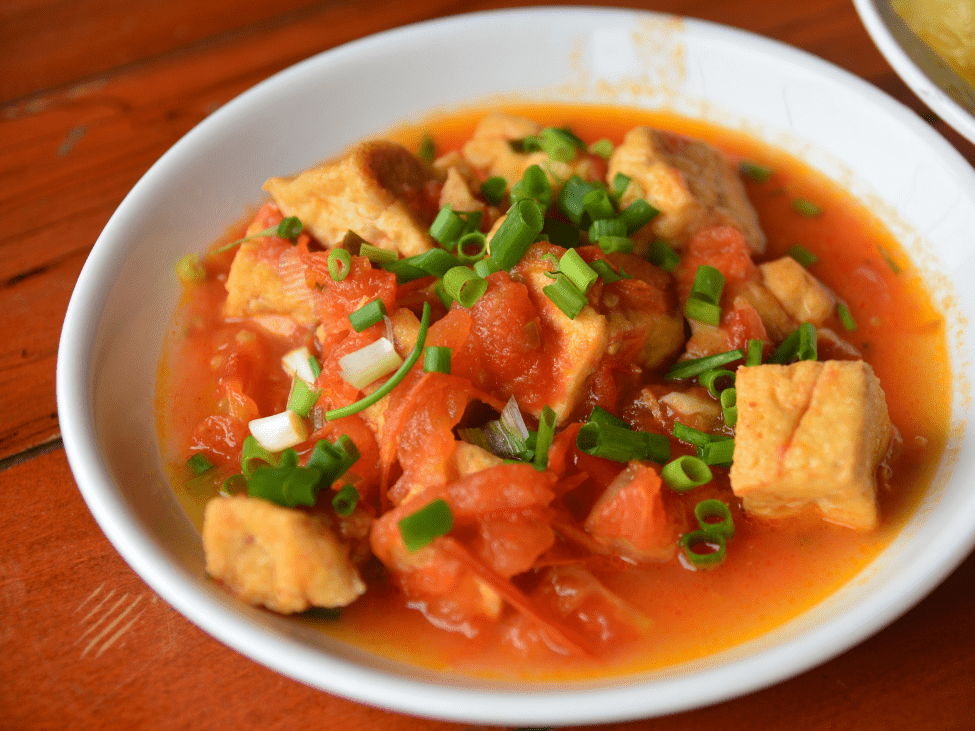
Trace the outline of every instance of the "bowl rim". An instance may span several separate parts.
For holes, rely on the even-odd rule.
[[[904,33],[912,33],[896,14],[889,0],[852,0],[862,22],[875,45],[900,78],[923,103],[939,116],[953,129],[971,142],[975,144],[975,110],[967,109],[949,94],[932,74],[925,71],[891,27],[891,23],[901,22]],[[954,77],[958,83],[968,86],[966,82],[959,77],[918,38],[918,52],[924,53],[928,63],[943,76]],[[975,88],[969,93],[975,96]]]
[[[140,530],[103,463],[93,424],[94,337],[118,266],[111,240],[140,214],[137,198],[204,131],[234,117],[238,109],[286,79],[312,67],[358,56],[393,40],[456,31],[468,24],[511,22],[529,13],[569,13],[587,18],[675,17],[649,11],[548,6],[460,14],[391,29],[326,50],[275,74],[234,98],[184,135],[145,173],[106,224],[81,272],[64,321],[57,362],[57,392],[63,439],[69,464],[91,513],[116,549],[148,585],[189,620],[226,645],[276,671],[304,683],[362,703],[419,716],[480,723],[569,724],[612,722],[677,712],[716,703],[780,682],[826,661],[876,633],[924,597],[953,570],[975,546],[975,533],[944,551],[929,572],[907,584],[880,590],[871,606],[853,609],[841,628],[830,622],[803,636],[721,668],[704,668],[692,676],[653,679],[654,693],[648,695],[643,677],[623,678],[592,686],[551,683],[528,694],[510,687],[471,688],[448,681],[436,684],[372,670],[310,648],[292,637],[270,635],[243,613],[233,614],[218,599],[201,594],[194,578],[162,556],[153,540]],[[897,113],[936,150],[956,164],[968,165],[954,148],[904,106],[864,80],[805,51],[747,31],[692,18],[681,19],[698,32],[731,40],[747,40],[751,46],[794,60],[835,81],[850,85],[877,105]],[[322,682],[323,667],[333,674],[327,685]]]

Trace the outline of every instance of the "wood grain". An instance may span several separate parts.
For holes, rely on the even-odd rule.
[[[71,289],[97,236],[126,193],[164,151],[203,118],[252,85],[304,58],[374,32],[444,15],[537,3],[442,0],[279,0],[276,4],[251,0],[5,0],[0,11],[0,449],[0,729],[266,729],[314,727],[411,731],[469,728],[380,711],[316,691],[264,669],[206,636],[158,598],[126,565],[101,533],[80,497],[59,444],[54,379],[58,340]],[[889,628],[831,662],[774,687],[716,706],[665,718],[597,728],[699,731],[751,729],[965,731],[975,728],[975,632],[970,614],[975,602],[975,556],[970,556],[933,594]],[[803,48],[871,82],[928,119],[973,164],[975,148],[926,111],[874,48],[848,0],[772,3],[756,0],[659,0],[651,9],[728,24]]]

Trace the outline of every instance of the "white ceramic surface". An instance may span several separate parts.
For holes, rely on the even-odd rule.
[[[768,40],[702,22],[624,11],[550,8],[460,16],[392,31],[332,50],[280,73],[216,111],[163,156],[126,197],[92,250],[70,303],[62,335],[57,382],[60,423],[70,464],[93,515],[119,552],[159,595],[218,640],[289,676],[339,695],[403,712],[487,724],[532,725],[595,723],[666,714],[723,700],[779,681],[839,654],[896,618],[931,590],[972,549],[975,520],[975,446],[969,429],[972,337],[966,316],[975,315],[975,288],[961,286],[961,273],[975,271],[970,232],[975,230],[975,175],[962,158],[924,122],[872,86],[810,55]],[[955,385],[950,450],[934,487],[907,528],[863,574],[820,606],[766,636],[705,660],[622,680],[565,684],[485,682],[430,672],[379,659],[282,618],[242,605],[204,578],[200,537],[177,503],[160,467],[153,414],[154,370],[177,293],[172,266],[188,250],[201,250],[256,200],[265,177],[298,170],[337,153],[355,140],[426,112],[511,96],[521,99],[612,102],[671,110],[739,129],[787,150],[870,201],[922,268],[948,317]]]
[[[854,4],[868,32],[882,54],[909,88],[932,110],[950,126],[970,141],[975,142],[975,88],[964,80],[941,58],[917,37],[893,8],[889,0],[854,0]]]

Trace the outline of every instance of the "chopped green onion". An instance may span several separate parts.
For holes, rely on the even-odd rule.
[[[848,331],[852,331],[857,329],[857,326],[848,308],[845,303],[839,302],[837,305],[837,314],[844,328]]]
[[[302,467],[298,466],[298,458],[294,449],[287,449],[281,455],[280,461],[275,466],[267,465],[258,467],[248,479],[248,496],[265,499],[280,505],[295,507],[299,505],[314,506],[322,475],[317,468]]]
[[[800,333],[800,339],[797,354],[798,360],[817,360],[818,354],[817,352],[818,340],[817,328],[811,323],[805,322],[800,325],[799,331]]]
[[[355,331],[360,333],[364,330],[382,321],[386,315],[386,310],[385,305],[382,299],[376,298],[349,314],[348,318],[350,323]]]
[[[660,211],[654,207],[644,199],[638,199],[619,212],[619,218],[626,224],[627,234],[631,234],[638,230],[659,215]]]
[[[573,224],[582,228],[588,228],[588,224],[584,224],[584,219],[586,215],[585,198],[588,193],[597,190],[597,186],[583,179],[578,175],[574,175],[566,181],[559,193],[557,200],[558,208]]]
[[[316,381],[322,370],[320,364],[317,359],[313,356],[309,355],[307,362],[308,362],[309,370]]]
[[[747,343],[747,353],[745,362],[745,366],[754,366],[762,364],[762,360],[764,345],[764,341],[757,339],[749,339]]]
[[[730,387],[722,391],[719,398],[722,409],[724,420],[727,426],[732,427],[736,425],[737,419],[736,388]]]
[[[788,251],[788,255],[803,266],[808,267],[817,262],[818,258],[817,256],[801,245],[793,245]]]
[[[801,215],[808,218],[813,218],[819,216],[822,212],[822,208],[816,204],[804,198],[797,198],[793,200],[791,205],[792,209]]]
[[[429,132],[425,132],[422,136],[418,146],[417,155],[420,159],[427,163],[431,163],[434,161],[436,154],[436,150],[434,138]]]
[[[318,469],[322,475],[321,485],[330,485],[344,475],[361,456],[360,452],[354,443],[347,435],[343,434],[333,444],[323,439],[317,441],[307,460],[306,467]]]
[[[424,352],[424,362],[423,367],[425,372],[435,372],[451,374],[451,366],[452,348],[443,346],[427,346]]]
[[[608,159],[611,155],[614,149],[614,144],[608,139],[603,138],[592,143],[588,147],[588,151],[592,154],[596,155],[604,159]]]
[[[349,252],[341,248],[334,248],[329,251],[326,259],[329,273],[333,281],[343,281],[348,275],[351,269],[351,256]]]
[[[340,358],[338,364],[341,370],[340,374],[341,378],[358,390],[362,389],[399,368],[402,363],[402,359],[396,351],[393,343],[385,337],[381,337],[359,349]]]
[[[184,283],[197,283],[206,280],[206,271],[197,254],[192,253],[184,256],[177,262],[176,269],[177,277]]]
[[[713,535],[719,535],[727,539],[734,538],[735,528],[730,508],[727,504],[720,500],[714,499],[707,499],[700,502],[694,507],[694,513],[699,525],[700,529]]]
[[[451,269],[461,265],[460,258],[441,248],[434,248],[422,253],[400,260],[396,264],[415,268],[423,275],[430,275],[438,278],[442,277]],[[385,267],[390,271],[395,268]]]
[[[661,470],[661,477],[671,490],[678,492],[685,492],[710,482],[713,478],[712,472],[706,463],[699,458],[688,455],[683,455],[667,463]]]
[[[277,458],[261,445],[259,441],[252,435],[248,435],[244,440],[242,445],[241,462],[241,470],[245,478],[249,478],[257,468],[259,463],[271,465],[277,464]]]
[[[591,241],[595,242],[603,236],[627,236],[627,230],[626,224],[622,219],[615,218],[594,219],[589,228],[588,234]]]
[[[722,563],[726,556],[726,546],[724,537],[719,534],[701,530],[686,533],[680,540],[686,557],[690,563],[697,567],[712,567]],[[703,544],[713,549],[706,552],[700,552],[697,548]]]
[[[700,384],[706,388],[712,396],[717,397],[725,390],[735,384],[735,373],[725,369],[718,368],[707,371],[698,377]],[[724,384],[720,389],[718,386],[719,381]]]
[[[627,462],[633,459],[648,459],[662,464],[670,457],[670,443],[665,436],[618,426],[610,423],[588,422],[578,430],[576,442],[576,447],[587,454],[621,462]]]
[[[597,259],[592,262],[589,265],[607,285],[624,279],[630,279],[631,277],[621,270],[618,274],[607,261],[603,259]]]
[[[544,226],[544,213],[541,207],[536,201],[529,199],[521,199],[511,206],[504,220],[490,241],[491,257],[501,269],[508,271],[522,259],[530,246],[537,238]]]
[[[488,285],[486,280],[479,276],[470,268],[463,266],[456,266],[447,271],[443,278],[444,291],[454,300],[466,308],[472,307],[484,294],[487,290]]]
[[[574,134],[569,130],[564,128],[546,127],[539,133],[539,140],[541,148],[552,160],[560,162],[570,162],[575,156],[578,149],[585,149],[584,143]]]
[[[467,228],[467,221],[453,210],[452,206],[448,203],[440,209],[429,229],[430,236],[443,246],[451,248]]]
[[[607,191],[601,188],[594,188],[586,193],[583,199],[583,208],[593,221],[603,219],[613,219],[616,215],[616,209]]]
[[[404,544],[409,552],[415,552],[426,546],[436,538],[445,535],[453,529],[453,517],[451,509],[445,500],[438,498],[423,507],[400,520],[398,525]]]
[[[900,266],[894,260],[884,247],[878,245],[878,249],[881,255],[884,259],[891,270],[896,274],[900,274],[902,270]]]
[[[623,195],[631,182],[631,177],[621,172],[617,172],[612,181],[612,193],[613,197],[618,198]]]
[[[428,302],[424,302],[416,344],[409,355],[397,371],[378,389],[364,398],[350,405],[325,412],[325,420],[332,421],[359,412],[378,401],[395,388],[419,359],[422,353],[429,324],[431,308]]]
[[[360,498],[358,490],[352,484],[346,484],[333,496],[332,503],[333,509],[337,515],[344,517],[348,517],[354,512]]]
[[[707,465],[724,466],[730,466],[732,462],[735,442],[730,438],[717,438],[698,448],[698,455]]]
[[[480,186],[480,192],[491,205],[499,205],[503,200],[507,187],[507,181],[502,176],[493,176],[486,179]]]
[[[629,238],[625,236],[619,236],[603,235],[598,238],[597,243],[601,250],[605,253],[611,253],[615,252],[626,253],[632,253],[634,246],[634,242]]]
[[[258,238],[273,236],[288,239],[293,241],[301,231],[303,227],[302,222],[295,216],[285,218],[275,226],[269,227],[239,239],[230,242],[215,250],[214,253],[221,253],[230,249],[244,242]]]
[[[720,325],[721,315],[721,308],[720,306],[692,296],[688,298],[685,308],[685,314],[687,318],[715,326]]]
[[[308,428],[304,419],[295,412],[290,410],[285,411],[265,417],[252,420],[248,422],[248,428],[252,436],[269,452],[278,452],[299,444],[308,438]]]
[[[473,231],[465,234],[457,241],[457,259],[460,264],[467,265],[472,264],[484,258],[487,254],[487,238],[485,234],[479,231]]]
[[[486,257],[475,263],[473,267],[475,274],[485,279],[492,274],[502,271],[495,261],[490,257]]]
[[[554,440],[555,426],[557,420],[557,416],[554,410],[547,405],[544,405],[542,410],[539,421],[534,458],[533,462],[536,469],[540,471],[547,469],[548,463],[548,452]]]
[[[511,205],[514,205],[518,200],[527,199],[535,200],[546,210],[552,203],[552,189],[547,176],[539,165],[534,164],[527,167],[520,180],[512,186],[510,194]]]
[[[781,342],[779,346],[768,359],[768,363],[784,365],[792,362],[797,357],[800,341],[800,330],[796,329],[791,333]]]
[[[210,461],[203,453],[196,453],[187,460],[186,464],[195,475],[200,475],[212,469],[214,465]]]
[[[683,379],[696,377],[709,370],[723,366],[743,358],[745,354],[741,348],[695,359],[680,361],[674,364],[664,377],[669,380]]]
[[[680,257],[678,253],[665,242],[660,239],[655,239],[652,243],[648,252],[647,256],[650,262],[664,270],[672,273],[680,263]]]
[[[321,394],[321,389],[313,389],[301,378],[295,376],[292,383],[292,387],[288,398],[287,409],[294,412],[300,416],[307,417],[311,410],[317,402]]]
[[[680,422],[674,422],[672,432],[674,437],[682,441],[701,447],[711,442],[712,436],[707,433],[688,426]]]
[[[542,292],[570,319],[575,319],[589,302],[586,296],[566,275],[560,272],[553,283],[542,288]]]
[[[606,424],[625,429],[631,429],[630,425],[622,419],[612,414],[596,404],[593,409],[586,423]]]
[[[577,250],[573,249],[568,249],[559,261],[559,270],[566,275],[581,292],[586,293],[599,276],[594,269],[587,264]]]
[[[386,264],[397,261],[398,255],[396,251],[389,250],[380,248],[368,243],[362,243],[360,249],[360,256],[364,256],[371,262],[380,266]]]
[[[705,264],[697,268],[691,290],[691,296],[716,305],[720,304],[725,281],[724,276],[719,270],[712,266]]]
[[[770,168],[758,165],[749,161],[744,161],[739,164],[739,170],[744,177],[756,182],[765,182],[772,176],[773,172]]]
[[[242,474],[238,473],[229,476],[224,480],[219,489],[220,494],[227,496],[238,494],[238,487],[245,493],[247,488],[247,478]]]

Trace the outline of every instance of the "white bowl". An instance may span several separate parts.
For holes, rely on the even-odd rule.
[[[93,248],[70,303],[62,334],[57,383],[61,426],[69,462],[93,515],[120,553],[160,596],[214,637],[259,662],[310,685],[362,702],[408,713],[485,724],[535,725],[607,722],[672,713],[746,693],[803,671],[855,645],[903,613],[932,589],[967,555],[975,541],[975,446],[967,423],[973,374],[970,319],[975,313],[975,288],[962,282],[962,273],[975,271],[970,237],[975,228],[975,174],[953,148],[908,110],[862,81],[814,57],[775,42],[711,24],[639,12],[550,8],[460,16],[386,32],[316,56],[271,78],[215,112],[164,155],[126,197]],[[357,139],[436,109],[450,109],[503,95],[525,99],[612,102],[671,110],[741,130],[790,152],[866,199],[914,256],[948,318],[955,388],[950,442],[935,484],[906,528],[861,575],[817,607],[763,637],[702,660],[626,679],[569,683],[491,682],[435,673],[378,658],[281,617],[242,605],[204,577],[200,536],[179,506],[161,468],[153,416],[154,378],[163,337],[178,295],[172,266],[185,252],[202,249],[254,202],[266,177],[310,165],[335,154]]]
[[[929,47],[919,39],[892,7],[890,0],[854,0],[855,7],[870,36],[890,65],[911,90],[934,112],[951,127],[970,141],[975,143],[975,88],[961,77]]]

